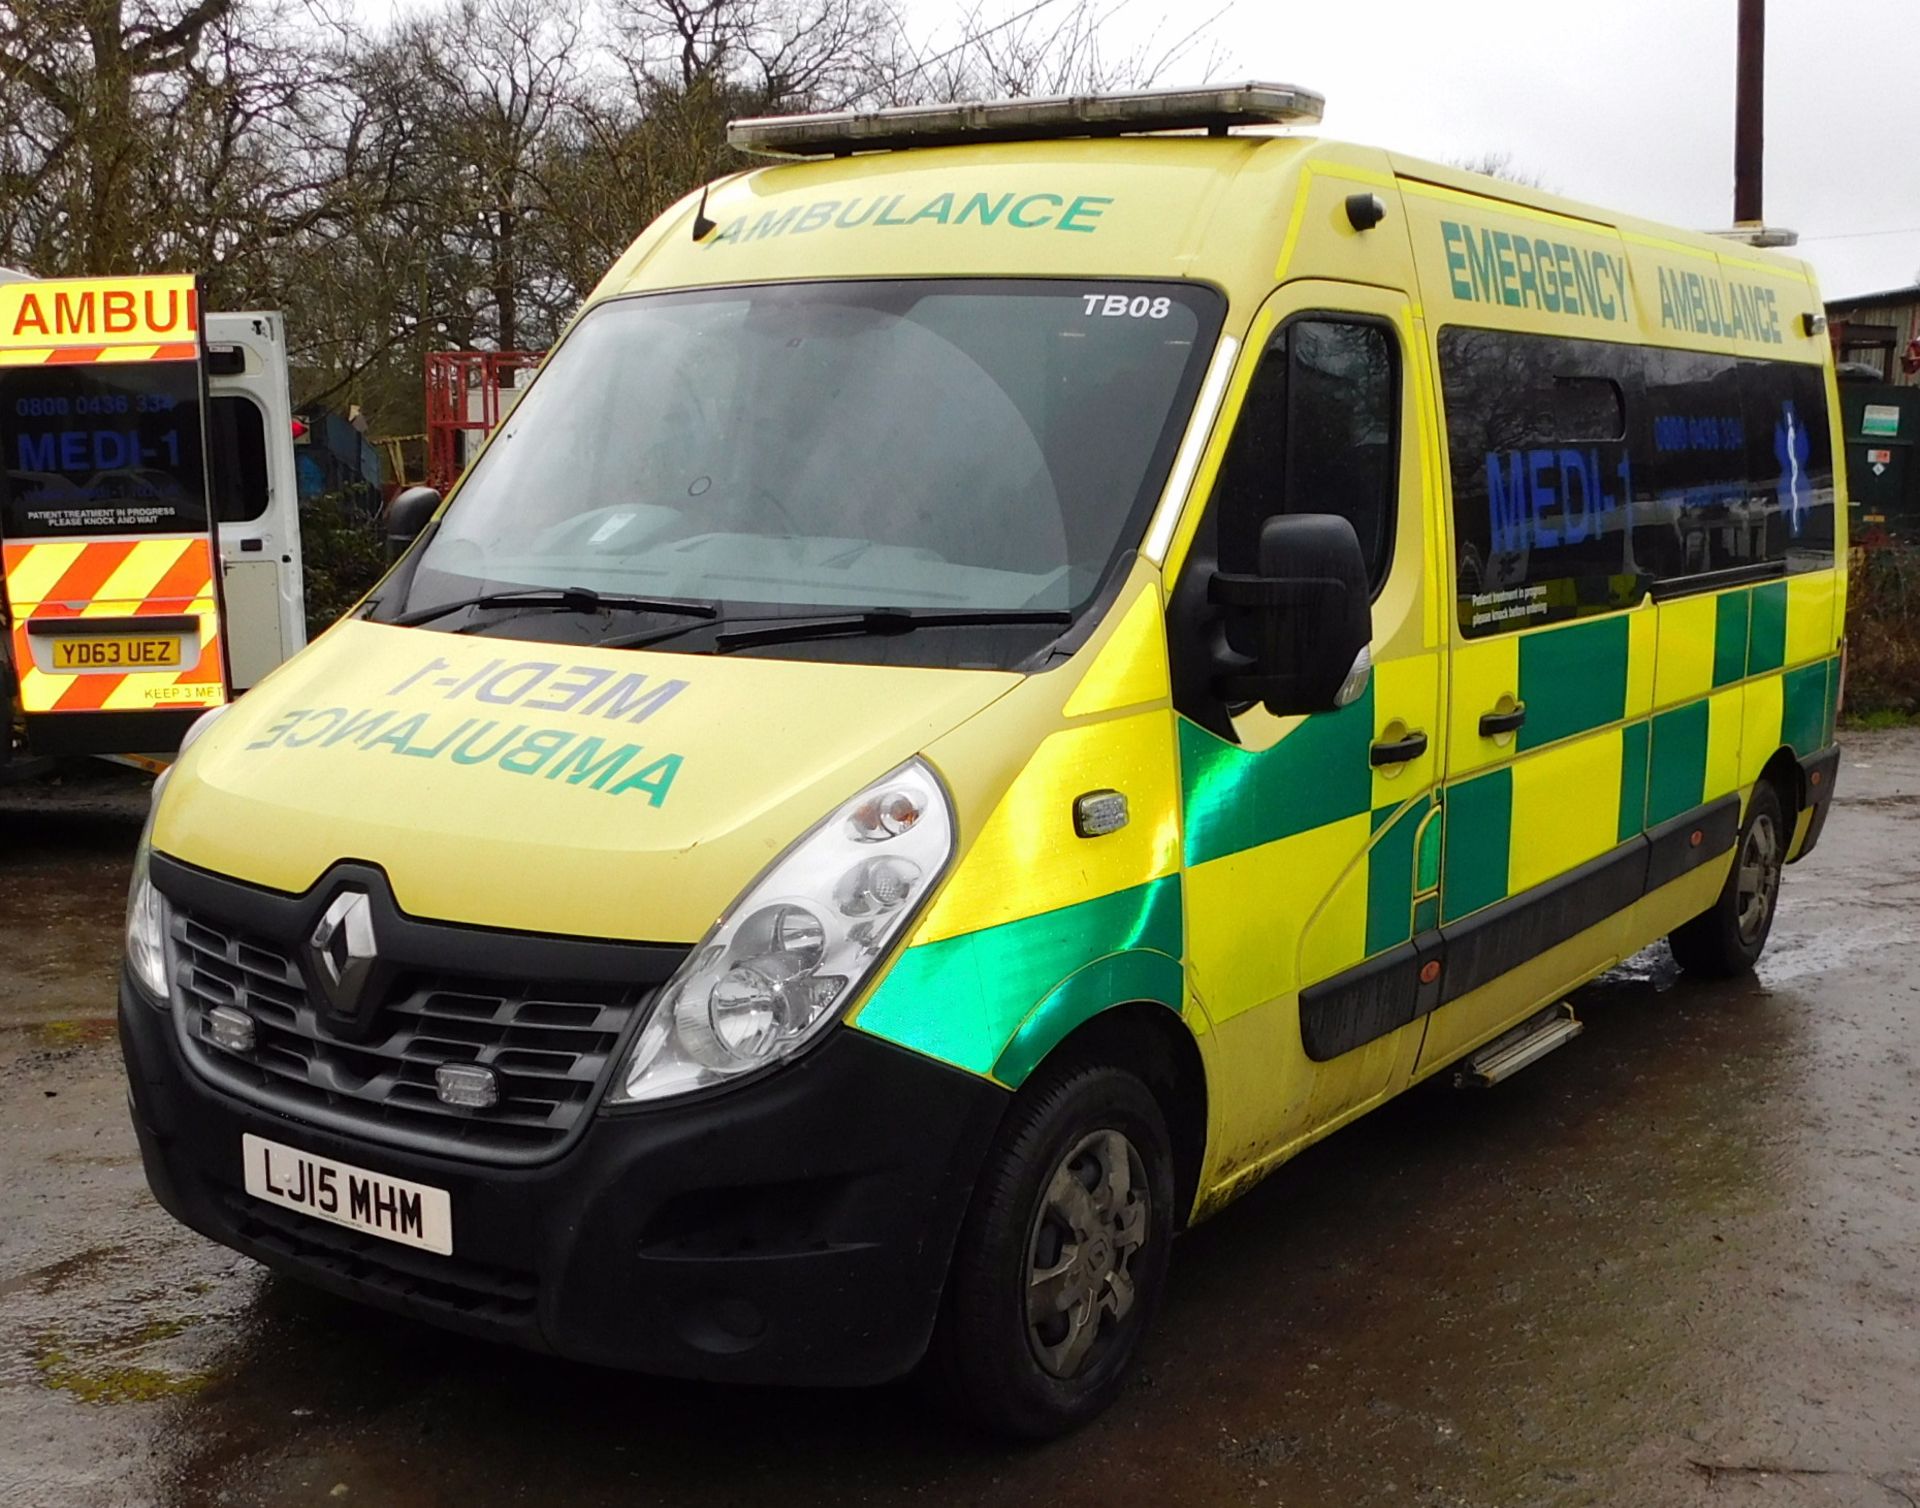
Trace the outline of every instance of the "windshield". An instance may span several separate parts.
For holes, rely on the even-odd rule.
[[[580,321],[466,479],[404,587],[379,615],[415,617],[486,594],[554,590],[716,603],[722,623],[886,608],[970,613],[1078,613],[1094,595],[1112,563],[1138,539],[1163,479],[1220,313],[1217,293],[1178,284],[939,280],[762,286],[627,298],[598,306]],[[562,612],[505,614],[516,636],[583,637]],[[493,604],[475,605],[431,625],[473,631]],[[693,627],[661,648],[712,648],[712,634]],[[611,616],[602,637],[633,634],[632,613]]]

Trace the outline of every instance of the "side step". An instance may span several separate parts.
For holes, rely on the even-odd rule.
[[[1504,1080],[1579,1035],[1585,1027],[1576,1019],[1571,1002],[1561,1001],[1482,1047],[1454,1072],[1453,1083],[1456,1088],[1485,1088]]]

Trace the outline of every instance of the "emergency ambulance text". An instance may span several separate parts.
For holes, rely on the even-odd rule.
[[[1547,313],[1584,316],[1611,322],[1631,320],[1625,257],[1556,240],[1442,220],[1441,229],[1452,294],[1460,300],[1536,309]]]

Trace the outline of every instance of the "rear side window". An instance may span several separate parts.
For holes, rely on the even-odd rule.
[[[1469,635],[1607,611],[1637,601],[1641,589],[1628,540],[1632,475],[1627,442],[1627,393],[1632,381],[1631,347],[1451,327],[1440,335],[1440,358],[1453,490],[1460,623]]]
[[[1767,518],[1763,557],[1766,562],[1780,561],[1789,573],[1827,568],[1832,565],[1835,537],[1835,484],[1832,440],[1824,374],[1819,367],[1797,364],[1751,362],[1743,364],[1749,439],[1749,468],[1759,503]]]
[[[1635,446],[1641,485],[1635,513],[1634,549],[1639,568],[1660,587],[1684,586],[1696,577],[1734,578],[1827,567],[1832,561],[1834,490],[1831,440],[1822,369],[1812,366],[1651,349],[1640,352],[1644,395],[1636,413]]]
[[[1216,493],[1221,568],[1233,573],[1256,571],[1259,534],[1266,519],[1279,514],[1335,513],[1352,522],[1376,592],[1384,580],[1391,560],[1397,486],[1397,351],[1390,331],[1380,323],[1329,316],[1309,316],[1289,321],[1276,332],[1256,370],[1223,465]]]
[[[1474,636],[1629,607],[1650,590],[1683,590],[1831,565],[1834,535],[1834,477],[1823,371],[1818,366],[1452,327],[1439,340],[1455,521],[1458,611],[1463,633]]]
[[[215,396],[211,401],[210,439],[212,454],[209,475],[218,521],[223,524],[247,523],[259,518],[267,510],[270,489],[264,413],[249,399],[238,396]]]
[[[207,527],[197,372],[192,362],[140,362],[0,367],[0,535],[12,540],[199,532]]]

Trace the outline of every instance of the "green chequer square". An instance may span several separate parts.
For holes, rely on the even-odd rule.
[[[1652,721],[1650,766],[1645,823],[1650,828],[1701,805],[1704,799],[1709,723],[1709,703],[1704,699],[1656,716]]]
[[[1640,833],[1645,824],[1649,751],[1650,723],[1644,721],[1625,725],[1622,729],[1622,770],[1619,803],[1618,840],[1624,842]]]
[[[1534,749],[1626,718],[1626,618],[1617,616],[1540,630],[1521,639],[1521,699],[1527,707],[1519,738],[1520,749]]]
[[[1715,688],[1743,679],[1746,670],[1751,592],[1742,591],[1724,593],[1717,599],[1713,679]]]
[[[1341,709],[1313,714],[1267,751],[1247,751],[1182,718],[1177,724],[1186,828],[1186,863],[1194,865],[1370,811],[1373,772],[1367,755],[1373,732],[1373,686],[1356,701]]]
[[[1518,732],[1518,749],[1528,750],[1620,720],[1624,716],[1628,673],[1629,625],[1625,616],[1616,615],[1538,631],[1520,639],[1520,699],[1526,704],[1526,720]]]
[[[1787,584],[1783,581],[1758,587],[1751,594],[1752,601],[1747,660],[1747,675],[1756,675],[1780,668],[1784,661],[1787,627]]]
[[[1411,935],[1411,917],[1414,892],[1415,838],[1431,800],[1424,794],[1408,806],[1374,842],[1368,854],[1368,898],[1365,954],[1369,957],[1408,940]],[[1395,809],[1390,807],[1374,811],[1374,826],[1377,833]]]
[[[1450,922],[1505,898],[1508,886],[1511,833],[1512,769],[1505,767],[1447,788],[1444,799],[1443,919]]]
[[[1829,661],[1829,672],[1826,679],[1827,688],[1822,729],[1823,746],[1833,742],[1836,734],[1837,706],[1840,689],[1839,661],[1836,657]]]
[[[1822,747],[1826,737],[1829,669],[1833,662],[1824,660],[1787,672],[1782,678],[1782,717],[1781,740],[1804,759]]]

